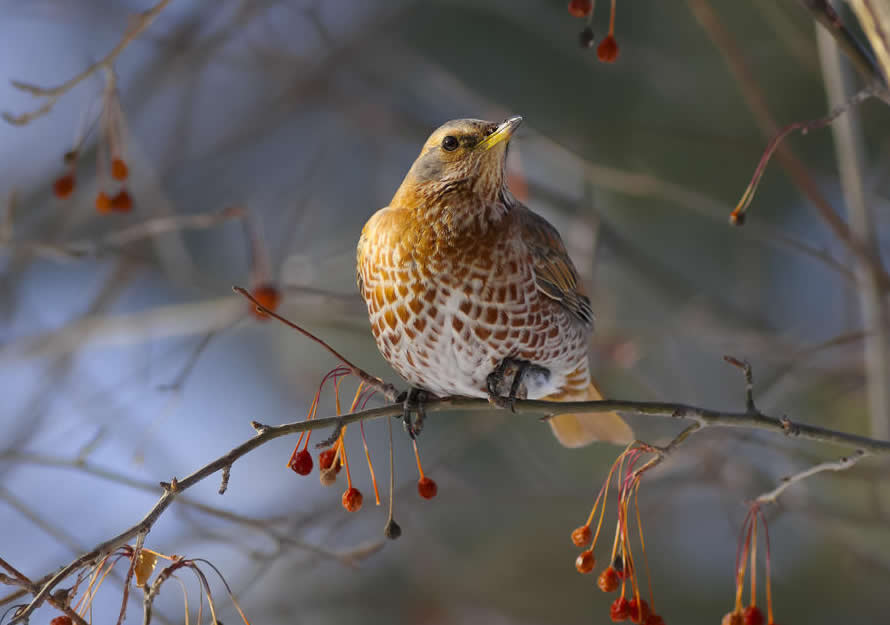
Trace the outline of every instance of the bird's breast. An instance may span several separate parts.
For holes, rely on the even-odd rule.
[[[541,380],[538,388],[529,388],[529,397],[542,397],[560,389],[566,373],[578,367],[579,358],[586,358],[586,334],[536,289],[532,266],[522,255],[522,247],[506,238],[495,238],[484,242],[435,240],[422,246],[416,237],[394,236],[392,232],[368,232],[367,227],[358,260],[362,295],[367,305],[371,328],[382,355],[409,383],[440,395],[486,396],[486,377],[504,357],[522,358],[551,370],[550,380]]]

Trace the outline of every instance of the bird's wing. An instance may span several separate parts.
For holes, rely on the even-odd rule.
[[[558,302],[578,319],[589,326],[593,323],[593,315],[589,299],[579,289],[577,272],[566,250],[559,234],[554,227],[543,218],[517,202],[513,209],[520,219],[522,238],[532,257],[537,289],[546,296]]]

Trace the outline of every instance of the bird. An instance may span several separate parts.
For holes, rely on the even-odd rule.
[[[506,163],[509,141],[523,120],[516,115],[499,123],[467,118],[448,121],[431,134],[389,204],[372,215],[363,227],[357,247],[356,284],[367,306],[371,330],[382,356],[411,387],[406,399],[406,426],[410,427],[407,411],[426,396],[462,396],[486,398],[500,406],[512,406],[516,398],[561,401],[599,400],[604,397],[589,373],[588,352],[594,321],[590,300],[584,293],[577,272],[555,227],[516,199],[506,186]],[[633,440],[632,430],[617,412],[556,415],[548,420],[557,440],[566,447],[580,447],[597,440],[619,444]]]

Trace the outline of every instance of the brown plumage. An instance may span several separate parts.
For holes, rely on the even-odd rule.
[[[492,382],[492,372],[503,371],[515,376],[518,363],[531,363],[518,385],[518,396],[563,401],[603,398],[589,375],[587,353],[593,318],[590,303],[579,285],[577,273],[557,231],[548,222],[517,201],[506,187],[504,174],[508,141],[522,118],[514,117],[500,124],[471,119],[448,122],[431,135],[387,208],[380,209],[365,225],[357,249],[357,283],[367,305],[371,327],[381,353],[409,384],[437,395],[491,396],[491,391],[506,396],[513,385],[509,377]],[[566,446],[580,446],[596,440],[624,443],[632,439],[632,431],[616,413],[558,416],[550,421],[557,438]]]

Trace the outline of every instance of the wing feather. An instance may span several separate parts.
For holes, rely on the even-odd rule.
[[[593,315],[589,300],[579,287],[577,272],[556,229],[547,221],[526,207],[516,202],[512,209],[518,214],[521,226],[522,238],[532,256],[536,286],[544,295],[560,303],[574,316],[586,325],[593,325]]]

